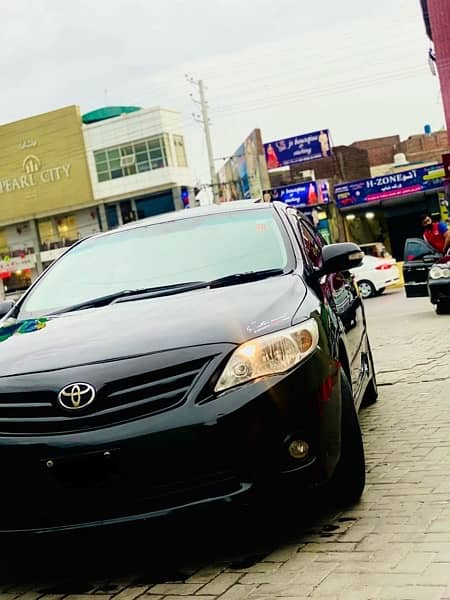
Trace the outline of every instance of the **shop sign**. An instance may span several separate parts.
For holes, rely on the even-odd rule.
[[[41,161],[36,155],[28,155],[24,160],[22,164],[22,173],[8,178],[0,179],[0,194],[9,193],[34,187],[39,184],[49,184],[70,178],[71,167],[70,163],[42,169]]]
[[[270,170],[290,165],[331,156],[331,149],[330,134],[328,129],[314,132],[294,137],[279,140],[264,144],[265,155],[268,169]]]
[[[436,165],[427,167],[414,169],[358,181],[337,185],[334,189],[334,193],[337,205],[342,208],[349,206],[357,205],[399,197],[405,195],[423,192],[427,190],[434,190],[443,187],[442,170],[442,165]]]
[[[316,206],[322,204],[328,204],[330,198],[329,189],[329,185],[327,181],[313,181],[294,185],[284,186],[263,191],[263,198],[265,202],[276,201],[281,201],[295,208],[302,208]]]
[[[30,255],[26,255],[22,258],[23,257],[12,257],[4,256],[0,261],[0,272],[12,272],[22,270],[35,268],[34,267],[36,263],[35,255],[34,254]]]

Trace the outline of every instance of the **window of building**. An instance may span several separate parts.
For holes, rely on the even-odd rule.
[[[187,167],[187,161],[184,140],[183,136],[178,135],[174,135],[173,138],[174,145],[176,158],[176,162],[177,166],[182,167]]]
[[[168,166],[167,140],[167,134],[163,134],[121,146],[106,149],[94,152],[94,156],[98,180],[100,182],[106,181],[152,170],[163,168]]]

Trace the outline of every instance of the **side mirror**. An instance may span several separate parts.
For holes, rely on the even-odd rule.
[[[0,301],[0,318],[2,318],[13,308],[14,304],[14,302],[7,300],[5,301]]]
[[[353,243],[337,243],[324,246],[322,253],[323,264],[320,270],[320,275],[339,273],[337,272],[348,271],[361,265],[363,259],[365,255],[357,245]]]

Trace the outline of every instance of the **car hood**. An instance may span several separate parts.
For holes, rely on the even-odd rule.
[[[248,339],[289,326],[295,313],[306,294],[306,285],[296,273],[260,281],[215,289],[203,289],[171,296],[118,303],[104,307],[79,311],[51,317],[24,321],[10,320],[0,325],[0,376],[49,370],[134,356],[188,346],[221,343],[231,343],[238,344]]]

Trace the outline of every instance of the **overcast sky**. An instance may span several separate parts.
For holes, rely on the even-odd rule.
[[[182,110],[191,165],[195,176],[206,181],[208,170],[201,126],[193,121],[191,113],[199,110],[188,95],[196,90],[185,81],[185,74],[204,79],[208,87],[215,158],[230,156],[253,127],[261,127],[265,141],[329,127],[335,145],[375,136],[420,133],[428,122],[435,130],[443,127],[444,119],[437,79],[432,77],[427,62],[428,46],[418,0],[160,0],[16,0],[2,5],[2,85],[0,122],[4,123],[71,104],[79,104],[83,113],[106,104],[135,104],[145,107],[159,105]]]

